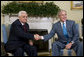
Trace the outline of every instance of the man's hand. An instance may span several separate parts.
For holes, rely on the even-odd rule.
[[[31,40],[29,40],[29,43],[32,47],[33,45],[33,41]]]
[[[40,40],[42,38],[37,34],[34,35],[35,40]]]
[[[72,43],[70,43],[66,45],[65,49],[70,49],[72,45]]]

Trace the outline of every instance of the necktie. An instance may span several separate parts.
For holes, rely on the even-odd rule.
[[[67,32],[64,22],[63,25],[63,33],[65,37],[68,35]]]
[[[64,23],[63,24],[63,33],[66,39],[67,38],[68,40],[68,35],[67,30]],[[68,45],[68,42],[67,43]]]
[[[25,32],[27,32],[27,29],[25,25],[23,25],[24,31]]]

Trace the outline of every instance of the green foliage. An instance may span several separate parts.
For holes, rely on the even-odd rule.
[[[5,14],[16,14],[20,11],[23,10],[27,12],[29,16],[35,16],[33,17],[37,16],[44,17],[42,16],[47,17],[51,17],[49,16],[53,17],[56,16],[58,12],[60,9],[59,7],[52,2],[48,3],[48,2],[44,4],[40,4],[32,2],[28,3],[23,3],[11,2],[12,3],[8,3],[8,4],[3,6],[2,13]]]

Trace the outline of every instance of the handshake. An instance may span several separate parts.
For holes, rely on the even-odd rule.
[[[42,39],[42,36],[40,36],[37,34],[35,34],[34,37],[35,40],[39,40]],[[33,45],[33,41],[31,40],[29,40],[29,43],[32,47]]]
[[[34,38],[35,40],[39,40],[43,38],[39,35],[37,33],[36,35],[35,33]]]

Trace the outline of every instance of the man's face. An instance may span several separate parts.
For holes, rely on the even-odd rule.
[[[23,13],[23,15],[22,13],[20,17],[19,15],[19,18],[22,23],[26,23],[27,21],[27,16],[28,18],[27,14]]]
[[[64,11],[63,11],[59,13],[59,17],[62,22],[66,21],[67,17],[67,13]]]

